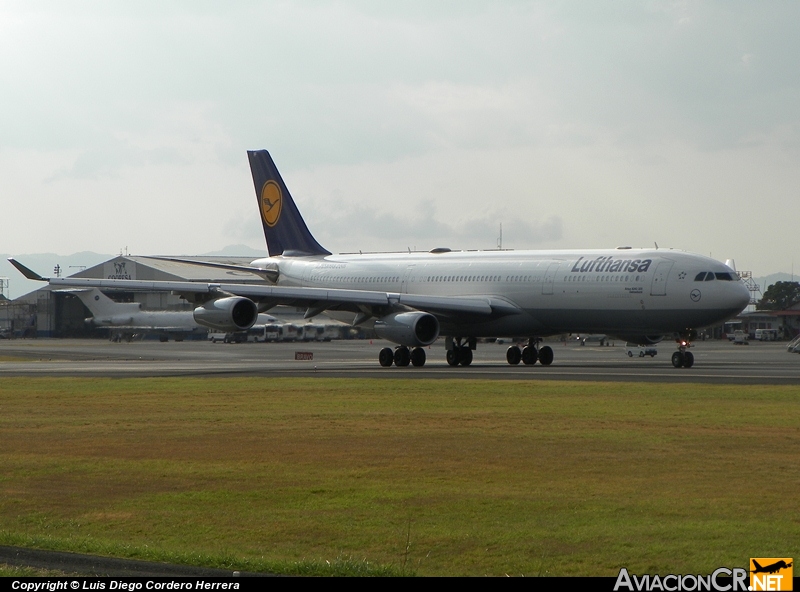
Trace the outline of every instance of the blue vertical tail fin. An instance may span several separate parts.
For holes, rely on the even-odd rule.
[[[269,153],[265,149],[256,151],[248,151],[248,155],[269,255],[300,256],[331,255],[312,236],[282,179]]]

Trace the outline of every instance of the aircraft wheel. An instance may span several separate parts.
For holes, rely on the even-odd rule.
[[[387,347],[380,350],[379,355],[379,362],[382,367],[389,367],[393,364],[394,360],[394,354],[391,348]]]
[[[458,346],[454,346],[453,349],[447,350],[446,354],[446,358],[447,362],[450,366],[457,366],[459,362],[459,350]]]
[[[410,356],[411,364],[416,367],[420,367],[424,365],[426,361],[426,354],[424,349],[420,347],[417,347],[411,350]]]
[[[686,368],[690,368],[693,366],[694,362],[694,357],[692,353],[688,351],[684,353],[684,361],[683,366]]]
[[[547,366],[552,363],[554,358],[554,354],[552,348],[548,346],[543,346],[545,347],[540,348],[538,356],[541,364]]]
[[[538,355],[536,348],[531,346],[527,346],[522,349],[521,358],[522,362],[526,365],[532,365],[536,363]]]
[[[510,346],[507,351],[506,358],[507,356],[507,362],[511,365],[519,365],[522,356],[520,348],[516,346]]]
[[[162,335],[160,336],[159,337],[159,341],[163,343],[168,341],[168,337],[166,335]]]
[[[684,355],[681,351],[677,351],[672,354],[671,359],[672,363],[675,368],[679,368],[683,366],[684,362]]]
[[[394,361],[396,366],[401,367],[405,367],[409,365],[410,361],[410,353],[407,347],[401,346],[395,350],[394,355]]]
[[[459,353],[459,363],[463,366],[469,366],[472,362],[473,358],[473,354],[471,349],[467,346],[461,346]]]

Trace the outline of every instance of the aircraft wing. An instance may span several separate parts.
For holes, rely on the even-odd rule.
[[[52,286],[93,287],[104,289],[130,290],[170,291],[180,294],[188,300],[200,303],[217,298],[222,294],[246,297],[258,302],[262,311],[277,305],[306,306],[316,314],[325,310],[344,310],[359,312],[367,310],[405,307],[447,317],[477,316],[487,318],[517,314],[522,312],[517,306],[501,298],[487,296],[461,297],[392,293],[378,291],[276,286],[228,283],[213,283],[176,281],[113,280],[69,277],[48,279]]]

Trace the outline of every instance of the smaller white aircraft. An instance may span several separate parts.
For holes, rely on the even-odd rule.
[[[59,290],[76,295],[93,315],[84,321],[96,327],[107,327],[111,329],[112,340],[131,339],[134,335],[157,334],[162,342],[168,341],[171,337],[177,341],[182,341],[186,335],[194,333],[207,333],[208,328],[196,323],[191,311],[144,311],[140,303],[122,303],[114,301],[96,288],[89,289],[77,289]]]
[[[112,339],[128,339],[137,334],[157,334],[162,342],[168,341],[171,337],[177,341],[181,341],[189,334],[200,333],[204,334],[208,332],[208,327],[198,324],[195,320],[192,311],[143,311],[141,303],[122,303],[114,301],[96,288],[90,289],[70,289],[58,291],[72,293],[79,298],[93,315],[84,321],[97,327],[108,327],[112,329]],[[261,313],[255,326],[280,324],[280,321],[271,315]]]

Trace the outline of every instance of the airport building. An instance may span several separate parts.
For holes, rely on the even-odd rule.
[[[741,330],[748,334],[751,338],[755,338],[756,334],[759,330],[773,332],[777,339],[791,339],[800,333],[800,302],[785,310],[779,311],[759,311],[743,313],[736,319],[741,322]]]

